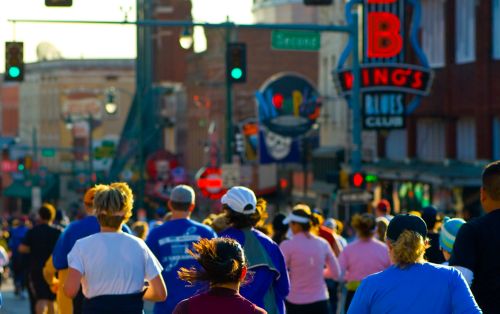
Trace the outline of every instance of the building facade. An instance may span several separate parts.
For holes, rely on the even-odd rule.
[[[115,149],[132,101],[135,82],[134,60],[53,60],[26,64],[25,80],[20,84],[19,143],[16,148],[31,160],[33,171],[29,171],[33,175],[53,174],[58,177],[60,189],[59,193],[61,204],[66,205],[75,199],[70,190],[87,187],[91,180],[105,175],[111,164]],[[118,106],[115,114],[107,114],[105,105],[111,101]],[[90,155],[93,159],[90,165]],[[92,146],[92,155],[89,153]]]

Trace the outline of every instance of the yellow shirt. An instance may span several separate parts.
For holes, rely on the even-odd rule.
[[[53,293],[56,293],[56,300],[59,314],[73,314],[73,308],[72,299],[68,298],[64,293],[62,283],[65,282],[68,275],[68,269],[64,269],[59,271],[56,270],[53,264],[52,256],[50,256],[45,265],[43,271],[44,278],[48,284],[51,289]],[[58,273],[58,278],[56,278],[56,273]]]

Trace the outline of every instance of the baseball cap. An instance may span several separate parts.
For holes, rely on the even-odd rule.
[[[226,205],[236,212],[249,215],[256,212],[256,206],[257,200],[255,195],[253,191],[245,187],[241,186],[237,186],[228,190],[221,200],[221,203]]]
[[[170,197],[170,201],[174,202],[183,203],[187,203],[194,204],[195,202],[195,193],[193,189],[189,186],[185,185],[179,185],[175,187],[171,190]]]
[[[387,231],[387,238],[392,241],[396,241],[402,233],[406,230],[412,231],[418,233],[425,239],[427,235],[427,227],[423,219],[417,216],[405,214],[406,215],[398,215],[393,218],[390,222]]]
[[[465,225],[465,220],[458,218],[450,219],[447,217],[445,217],[443,225],[441,229],[439,240],[441,248],[448,252],[448,253],[452,253],[453,248],[455,240],[459,230],[464,223]]]

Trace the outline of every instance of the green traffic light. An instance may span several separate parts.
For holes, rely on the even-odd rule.
[[[16,66],[13,66],[9,68],[8,71],[10,77],[15,78],[19,77],[19,76],[21,73],[20,68]]]
[[[243,74],[243,73],[242,69],[238,68],[233,68],[231,71],[231,76],[232,78],[237,80],[238,79],[242,78]]]
[[[18,166],[18,170],[20,171],[24,171],[25,167],[23,164],[19,164]]]

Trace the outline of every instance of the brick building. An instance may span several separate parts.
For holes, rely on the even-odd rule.
[[[500,91],[495,87],[499,84],[500,56],[500,1],[450,0],[422,0],[422,16],[421,37],[422,45],[435,72],[435,78],[431,95],[425,98],[420,107],[407,118],[407,130],[378,133],[378,149],[379,161],[366,164],[366,169],[376,172],[396,191],[404,182],[423,185],[432,191],[430,201],[444,209],[460,211],[464,209],[475,211],[479,210],[479,192],[481,169],[485,163],[500,158]],[[386,196],[392,192],[387,190]]]
[[[187,168],[192,172],[207,164],[209,156],[204,152],[208,142],[208,131],[210,124],[215,125],[221,156],[224,156],[226,99],[225,78],[225,30],[207,30],[208,50],[199,54],[192,54],[188,59],[188,68],[186,85],[188,102],[187,106],[188,126],[187,141],[188,153],[185,157]],[[316,84],[318,76],[318,52],[279,51],[271,49],[271,32],[264,30],[254,30],[240,29],[232,33],[232,41],[247,43],[247,83],[233,85],[233,125],[247,118],[257,117],[255,94],[269,78],[278,73],[287,72],[292,72],[303,76]],[[263,187],[267,181],[276,184],[276,168],[260,166],[260,170],[255,167],[252,187],[258,189]],[[274,174],[274,179],[263,180],[263,175]],[[262,177],[259,184],[259,172]]]

